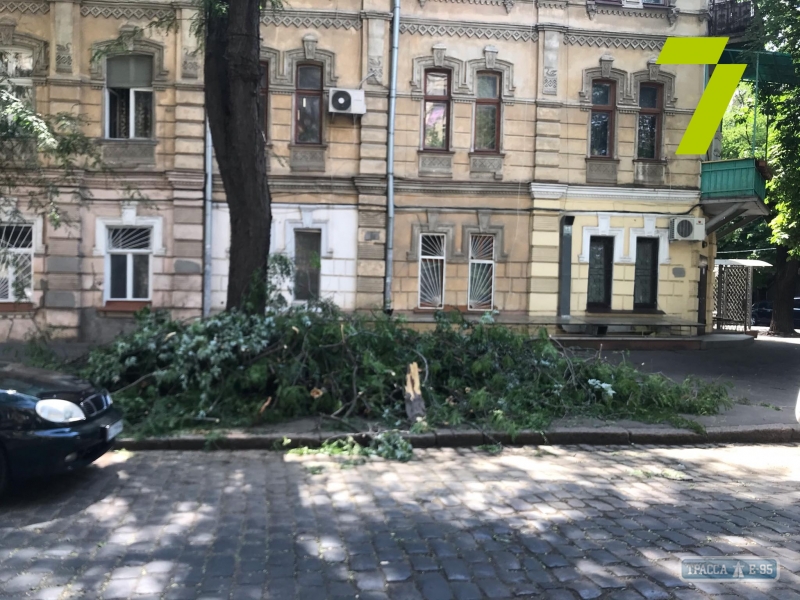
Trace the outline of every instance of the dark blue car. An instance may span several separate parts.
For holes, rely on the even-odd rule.
[[[759,326],[768,326],[771,324],[773,307],[773,301],[760,301],[752,305],[752,325]],[[794,299],[794,328],[800,328],[800,297]]]
[[[109,394],[73,376],[6,362],[0,362],[0,494],[10,481],[42,476],[74,470],[89,465],[109,450],[122,429],[122,414],[113,405]]]

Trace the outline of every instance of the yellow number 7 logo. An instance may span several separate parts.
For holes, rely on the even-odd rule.
[[[667,39],[657,60],[657,64],[690,65],[701,65],[712,64],[716,66],[676,152],[677,155],[693,155],[706,153],[721,122],[732,97],[743,75],[747,65],[743,64],[717,64],[728,41],[727,37],[705,38],[673,38]]]

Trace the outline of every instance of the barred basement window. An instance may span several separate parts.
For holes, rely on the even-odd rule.
[[[493,300],[494,290],[494,249],[495,237],[491,235],[479,235],[473,234],[470,239],[468,310],[492,310],[494,304]]]
[[[115,300],[150,300],[150,259],[152,251],[151,242],[151,229],[147,227],[117,227],[108,229],[108,240],[106,264],[108,299]]]
[[[108,138],[132,138],[147,139],[152,138],[154,133],[153,120],[154,105],[152,85],[153,73],[153,60],[151,56],[137,55],[128,55],[108,58],[106,65],[107,75],[106,86],[107,100],[106,129]]]
[[[419,307],[427,309],[440,309],[444,307],[445,263],[445,256],[446,238],[444,234],[420,234],[419,284]]]
[[[29,301],[32,295],[33,226],[29,225],[7,224],[0,226],[0,302],[8,302]]]
[[[306,301],[318,299],[320,295],[320,284],[321,230],[295,230],[295,266],[294,299],[298,301]]]

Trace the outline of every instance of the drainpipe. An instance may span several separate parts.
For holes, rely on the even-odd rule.
[[[204,170],[205,181],[204,186],[204,243],[203,266],[203,308],[202,312],[204,317],[209,316],[211,308],[211,284],[212,262],[212,194],[213,172],[213,148],[209,123],[206,116],[205,129]]]
[[[387,151],[387,211],[386,234],[385,272],[384,289],[384,312],[391,315],[392,309],[392,284],[393,256],[394,252],[393,241],[395,210],[394,201],[394,152],[398,64],[399,42],[400,8],[400,0],[394,0],[393,5],[392,30],[392,43],[389,96],[389,109]]]

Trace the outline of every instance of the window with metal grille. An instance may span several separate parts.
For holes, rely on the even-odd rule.
[[[429,309],[440,309],[444,307],[445,265],[445,258],[446,238],[444,234],[426,234],[420,234],[419,283],[419,307]]]
[[[636,242],[636,253],[634,295],[634,308],[642,308],[651,309],[657,307],[658,261],[659,239],[639,237]]]
[[[150,262],[152,250],[151,243],[152,232],[150,227],[116,227],[108,229],[107,258],[107,277],[108,299],[115,300],[150,300],[150,291],[151,267]]]
[[[614,238],[609,236],[592,236],[590,240],[589,259],[587,309],[611,309],[611,297],[613,269]]]
[[[494,254],[495,237],[492,235],[474,234],[470,237],[468,310],[492,310],[493,306],[494,286],[494,273],[495,269]]]
[[[320,295],[321,241],[321,230],[295,230],[295,266],[294,297],[295,301],[306,301],[318,299]]]
[[[153,137],[154,130],[153,123],[154,104],[152,87],[153,71],[153,60],[151,56],[141,55],[126,55],[108,58],[106,64],[106,129],[108,138],[131,138],[148,139]]]
[[[16,224],[1,224],[0,229],[0,302],[9,302],[30,301],[32,294],[33,229],[32,225]]]

